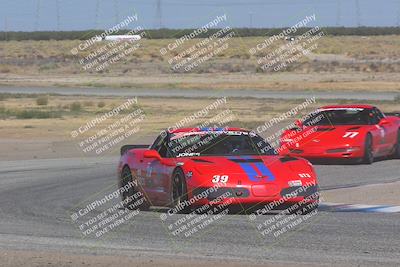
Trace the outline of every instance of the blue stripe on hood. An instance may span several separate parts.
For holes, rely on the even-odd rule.
[[[243,162],[238,162],[239,165],[243,170],[251,181],[257,182],[264,181],[264,178],[263,179],[257,178],[258,174],[257,172],[252,165],[251,166],[249,161],[249,163]],[[253,162],[258,169],[261,173],[262,175],[267,177],[266,181],[275,181],[275,177],[269,168],[262,162]],[[228,157],[228,159],[253,159],[253,157],[251,156],[238,156],[234,157]]]

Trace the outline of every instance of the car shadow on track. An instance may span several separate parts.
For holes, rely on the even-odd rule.
[[[288,206],[279,206],[275,209],[269,210],[265,213],[265,205],[246,206],[240,205],[231,205],[226,207],[228,211],[226,215],[237,215],[248,216],[253,214],[272,215],[282,214],[283,212],[288,215],[293,214],[288,211],[287,210]],[[150,210],[151,212],[164,213],[164,214],[169,212],[170,210],[169,208],[161,207],[152,207]],[[208,214],[207,213],[207,211],[197,211],[199,210],[192,209],[192,211],[187,213],[192,213],[198,215]],[[186,214],[180,213],[177,214],[184,215]],[[217,216],[218,213],[213,214]]]
[[[368,214],[375,213],[382,213],[382,211],[378,211],[379,206],[370,205],[371,207],[357,207],[360,205],[350,204],[338,204],[334,206],[330,206],[325,204],[321,204],[316,211],[318,213],[370,213]],[[274,210],[264,213],[257,214],[255,210],[245,210],[247,211],[239,210],[229,210],[228,216],[250,216],[254,215],[267,216],[286,215],[288,216],[294,214],[288,212],[282,213],[283,210]],[[167,208],[150,208],[152,209],[146,212],[155,212],[161,214],[167,213]],[[201,215],[206,213],[195,213],[195,215]],[[175,214],[179,216],[185,216],[185,214]],[[388,208],[386,205],[381,208]],[[301,215],[306,215],[305,213]]]

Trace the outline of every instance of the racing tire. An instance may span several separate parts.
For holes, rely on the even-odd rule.
[[[173,208],[176,212],[177,213],[181,213],[185,214],[191,212],[191,208],[190,205],[184,203],[188,203],[188,198],[186,182],[184,173],[183,173],[182,169],[178,168],[173,172],[172,177],[172,192]]]
[[[146,199],[145,198],[142,193],[139,193],[139,191],[135,186],[131,186],[128,190],[121,193],[121,197],[123,202],[123,206],[127,209],[132,210],[140,209],[138,210],[149,210],[150,206]],[[122,171],[121,176],[121,187],[127,186],[129,182],[133,182],[133,179],[132,174],[129,167],[125,166]]]
[[[364,156],[362,160],[362,163],[370,165],[371,164],[374,162],[373,150],[372,145],[372,138],[371,134],[368,133],[365,140],[364,149]]]

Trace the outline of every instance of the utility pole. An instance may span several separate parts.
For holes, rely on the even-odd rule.
[[[4,19],[4,40],[7,41],[8,39],[8,35],[7,37],[8,31],[8,18],[7,15]]]
[[[400,27],[400,4],[399,4],[397,12],[397,17],[396,26],[399,27]]]
[[[119,6],[118,2],[119,4],[118,0],[114,0],[114,4],[115,16],[115,24],[118,24],[119,22]]]
[[[356,12],[357,26],[360,27],[361,25],[361,24],[360,17],[361,19],[360,11],[360,7],[359,0],[355,0],[356,8]]]
[[[341,23],[340,21],[341,19],[341,0],[337,0],[337,5],[336,20],[336,26],[339,27]]]
[[[37,31],[39,26],[40,11],[41,1],[42,0],[37,0],[36,12],[35,21],[34,27],[34,31]]]
[[[56,0],[56,9],[57,25],[57,31],[60,31],[60,10],[59,10],[60,8],[60,4],[59,0]]]
[[[96,0],[95,15],[95,29],[98,29],[99,27],[99,23],[98,18],[99,20],[99,15],[100,1],[98,0]]]
[[[157,0],[156,7],[156,28],[159,27],[157,28],[161,28],[163,27],[162,22],[162,13],[161,0]]]
[[[253,13],[251,12],[249,12],[249,28],[253,28]]]

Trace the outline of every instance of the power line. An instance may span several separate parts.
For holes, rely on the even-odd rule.
[[[187,2],[187,0],[181,0],[183,1],[175,0],[164,0],[166,1],[168,5],[191,6],[214,6],[218,7],[237,6],[246,6],[248,7],[250,5],[254,6],[277,5],[285,4],[296,5],[304,5],[305,3],[309,3],[314,4],[314,8],[318,0],[303,0],[302,2],[298,2],[291,0],[271,0],[267,1],[263,0],[259,1],[235,1],[237,2],[232,1],[224,3],[218,3],[214,0],[210,2],[199,1],[197,2]],[[150,5],[150,3],[143,2],[139,3],[142,5],[146,5],[146,4]],[[333,2],[337,0],[335,0],[325,0],[325,2]]]

